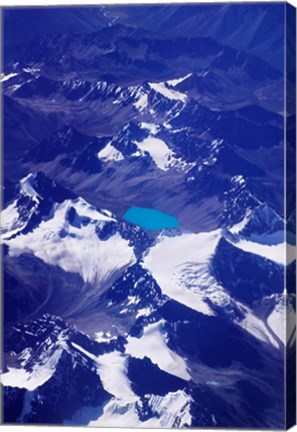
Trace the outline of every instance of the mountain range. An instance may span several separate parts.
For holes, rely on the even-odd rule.
[[[290,199],[284,208],[285,169],[284,134],[286,113],[289,135],[294,132],[294,112],[284,112],[283,28],[284,4],[240,4],[76,7],[4,9],[4,59],[1,77],[4,116],[3,205],[1,227],[4,283],[3,410],[5,423],[178,428],[191,427],[280,429],[285,427],[285,354],[294,357],[295,327],[292,319],[285,328],[286,314],[295,315],[295,293],[283,283],[288,274],[295,278],[295,202]],[[154,210],[166,220],[166,214],[177,219],[178,226],[149,229],[146,220],[128,220],[126,213],[139,209]],[[288,159],[296,153],[293,145],[288,151]]]

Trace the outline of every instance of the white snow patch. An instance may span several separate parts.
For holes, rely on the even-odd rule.
[[[245,216],[242,220],[242,221],[236,224],[228,230],[233,234],[239,234],[243,229],[246,225],[249,220],[249,217],[251,213],[251,210],[249,210]]]
[[[169,80],[167,81],[167,85],[168,84],[174,87],[185,80],[191,76],[192,76],[192,73],[190,73],[180,78]]]
[[[137,102],[134,103],[134,106],[141,112],[147,107],[148,103],[148,98],[147,94],[141,94],[137,101]]]
[[[189,163],[185,161],[181,158],[177,158],[174,156],[173,155],[170,159],[170,160],[168,163],[168,167],[173,168],[175,168],[186,173],[190,171],[196,164],[195,162],[193,163]]]
[[[130,381],[127,377],[127,358],[128,357],[119,352],[115,351],[114,352],[108,353],[98,357],[97,360],[98,369],[97,370],[102,382],[104,389],[116,397],[116,399],[123,401],[127,403],[131,403],[137,400],[138,398],[131,389]]]
[[[42,199],[42,198],[37,192],[34,188],[34,183],[35,179],[33,175],[31,174],[30,174],[20,181],[21,187],[21,192],[26,195],[30,197],[37,203],[39,203],[38,197],[40,199]]]
[[[142,122],[140,125],[140,126],[142,129],[146,129],[148,130],[154,135],[160,131],[160,126],[153,123]]]
[[[124,157],[120,151],[119,151],[109,142],[104,149],[101,150],[98,154],[98,158],[103,160],[106,161],[117,161],[124,160]]]
[[[164,335],[162,332],[163,321],[160,322],[148,325],[144,330],[143,335],[139,338],[129,336],[127,339],[128,343],[126,346],[126,353],[134,357],[141,359],[145,357],[150,358],[152,362],[158,365],[161,370],[186,380],[192,379],[187,371],[187,367],[185,361],[175,353],[169,349],[166,343]]]
[[[267,324],[283,343],[284,345],[289,344],[295,331],[296,327],[296,316],[294,308],[291,301],[290,296],[286,295],[282,295],[277,302],[273,310],[267,319]]]
[[[128,301],[127,306],[132,305],[137,305],[139,301],[140,300],[136,297],[138,296],[134,296],[128,295],[127,298]],[[134,286],[136,287],[137,285],[136,286],[137,282]]]
[[[160,169],[165,171],[169,168],[168,163],[173,154],[171,150],[167,146],[165,142],[160,139],[150,136],[139,142],[134,142],[142,152],[146,151],[149,153],[156,164]]]
[[[122,427],[123,424],[130,427],[153,428],[173,428],[178,417],[180,421],[178,427],[183,428],[187,426],[191,426],[192,418],[190,412],[190,406],[191,398],[183,391],[179,390],[176,392],[169,392],[165,397],[153,395],[149,397],[148,403],[154,413],[156,413],[155,416],[145,421],[141,421],[137,414],[135,403],[131,404],[123,404],[114,399],[111,400],[104,406],[103,413],[98,419],[89,423],[89,426],[116,427]]]
[[[162,290],[163,294],[199,312],[209,315],[215,315],[204,299],[204,295],[200,288],[200,281],[197,275],[188,283],[187,278],[187,274],[191,268],[201,264],[207,265],[214,252],[218,242],[221,237],[221,230],[217,230],[212,232],[195,234],[193,233],[186,233],[175,237],[159,236],[159,241],[155,246],[151,248],[148,254],[144,259],[144,266],[153,276]]]
[[[127,403],[134,403],[138,398],[133,392],[130,385],[130,382],[127,377],[127,356],[119,352],[115,351],[101,355],[97,357],[83,348],[79,345],[71,341],[71,345],[76,349],[92,360],[93,360],[97,368],[97,373],[102,382],[104,389],[114,396],[118,400]]]
[[[233,176],[231,180],[233,184],[245,185],[246,183],[246,182],[243,176],[241,175],[235,175],[237,176]]]
[[[270,260],[282,265],[287,265],[291,263],[295,260],[296,254],[296,250],[295,246],[288,244],[284,243],[280,243],[275,245],[268,245],[262,244],[242,239],[237,242],[232,244],[237,247],[241,249],[246,252],[252,253]]]
[[[9,80],[15,76],[19,75],[17,74],[19,73],[10,73],[6,75],[3,72],[1,75],[0,82],[4,82]]]
[[[41,386],[51,378],[56,370],[56,366],[59,360],[62,353],[62,348],[58,348],[51,357],[48,358],[44,364],[37,364],[33,366],[33,370],[30,372],[24,369],[8,368],[8,372],[1,375],[1,382],[4,386],[8,386],[20,388],[24,388],[30,391],[34,391],[37,387]]]
[[[106,332],[100,331],[95,333],[95,340],[100,343],[105,342],[109,342],[111,340],[117,338],[112,336],[110,332]]]
[[[96,363],[97,363],[97,357],[93,354],[86,350],[82,347],[74,342],[70,342],[73,347],[92,360]]]
[[[18,211],[17,202],[18,201],[14,201],[14,202],[7,207],[7,208],[2,211],[1,216],[1,234],[3,234],[9,231],[11,236],[13,234],[24,227],[25,223],[24,222],[20,222],[19,218],[20,216]]]
[[[145,308],[139,309],[137,313],[135,318],[138,319],[140,317],[145,317],[150,315],[152,311],[151,310],[149,307],[147,308]]]
[[[11,89],[9,90],[14,92],[18,90],[22,85],[20,84],[14,84],[16,85],[13,85],[9,88]]]
[[[39,72],[40,72],[41,69],[37,67],[25,67],[27,68],[23,68],[23,71],[27,73],[35,74]]]
[[[287,326],[286,331],[286,341],[287,345],[291,347],[294,345],[296,338],[296,312],[294,306],[294,294],[286,294],[286,325]]]
[[[196,164],[194,163],[188,163],[184,161],[180,158],[176,158],[173,151],[168,147],[166,143],[162,140],[153,136],[149,136],[140,142],[134,141],[134,142],[138,147],[140,151],[135,152],[134,156],[142,155],[144,152],[148,152],[154,161],[158,168],[164,171],[174,168],[187,172]],[[153,124],[147,124],[153,134],[157,132],[157,126]]]
[[[155,91],[161,94],[165,97],[171,100],[176,100],[185,103],[187,99],[187,95],[183,93],[168,88],[165,84],[165,83],[160,82],[162,83],[149,83],[150,87]]]
[[[274,347],[279,348],[279,344],[269,332],[265,325],[263,321],[257,317],[246,307],[245,313],[245,317],[242,321],[238,322],[239,326],[251,334],[257,339],[273,345]]]
[[[30,348],[25,348],[21,353],[19,356],[19,359],[22,360],[21,363],[22,366],[24,366],[30,358],[32,354],[31,353],[32,349]]]
[[[104,209],[100,211],[98,211],[95,207],[91,205],[82,198],[78,198],[72,201],[72,202],[79,217],[87,217],[91,219],[93,221],[99,221],[103,222],[116,221],[116,219],[111,215],[113,214],[109,211]]]
[[[285,344],[286,336],[286,309],[284,305],[282,304],[277,304],[272,312],[269,316],[267,320],[267,323],[271,329],[284,344]]]

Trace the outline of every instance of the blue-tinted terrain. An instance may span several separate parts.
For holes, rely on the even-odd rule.
[[[1,223],[4,288],[3,372],[1,379],[3,394],[3,419],[5,423],[178,428],[186,427],[281,429],[286,428],[285,395],[285,357],[295,359],[295,255],[295,145],[285,145],[285,117],[287,142],[294,142],[295,121],[294,92],[284,95],[285,3],[216,4],[33,8],[3,8],[3,69],[1,73],[3,104],[3,207]],[[294,86],[294,66],[287,62],[287,82]],[[286,209],[284,205],[285,166],[288,176]]]

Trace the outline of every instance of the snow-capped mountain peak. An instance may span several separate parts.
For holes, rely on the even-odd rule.
[[[28,174],[28,176],[21,180],[20,185],[20,192],[25,195],[31,198],[38,204],[42,198],[42,196],[37,192],[35,188],[36,186],[36,177],[32,174]]]

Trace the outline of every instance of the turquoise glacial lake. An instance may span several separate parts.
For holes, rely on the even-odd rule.
[[[172,228],[180,226],[178,219],[175,217],[160,211],[149,208],[135,207],[130,207],[124,215],[124,219],[129,222],[137,225],[148,230],[158,230]]]

